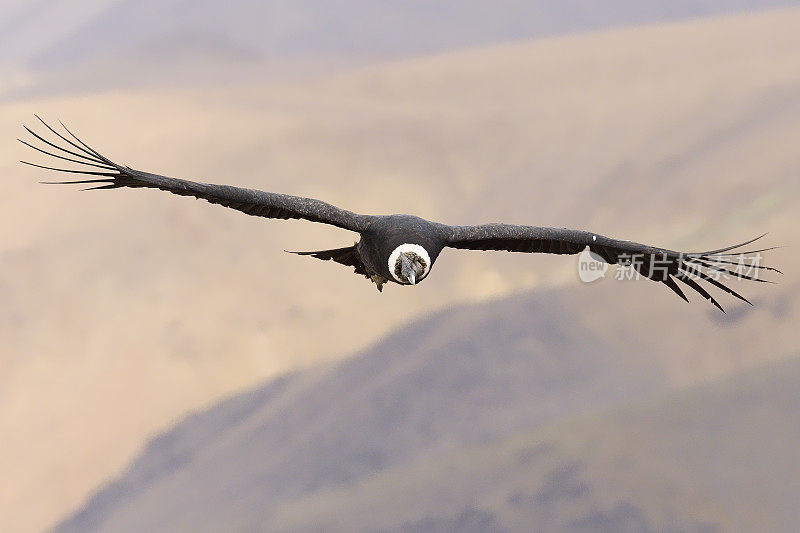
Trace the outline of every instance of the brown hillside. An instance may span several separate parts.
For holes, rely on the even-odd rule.
[[[157,91],[39,99],[0,106],[0,138],[8,140],[0,164],[5,191],[0,200],[0,432],[6,436],[0,462],[0,529],[37,529],[79,504],[90,489],[124,466],[146,438],[187,412],[280,372],[349,354],[407,320],[456,303],[509,295],[532,288],[577,284],[573,258],[453,252],[444,254],[429,279],[413,291],[393,286],[382,294],[342,267],[284,254],[282,249],[313,249],[349,244],[354,236],[314,224],[269,222],[201,203],[148,191],[87,193],[36,184],[44,175],[16,163],[30,151],[9,145],[35,113],[64,120],[101,151],[131,166],[168,174],[323,198],[348,208],[368,212],[409,212],[448,222],[504,221],[590,228],[601,233],[677,248],[701,249],[738,241],[769,230],[769,243],[792,244],[796,235],[800,166],[796,141],[800,136],[800,10],[559,38],[462,52],[376,67],[314,84],[193,91]],[[684,349],[663,351],[671,383],[694,382],[796,349],[798,251],[792,246],[770,256],[787,273],[779,287],[742,287],[759,305],[755,312],[735,311],[722,323],[698,300],[689,307],[660,286],[604,282],[581,293],[593,298],[575,313],[609,339],[655,337]]]

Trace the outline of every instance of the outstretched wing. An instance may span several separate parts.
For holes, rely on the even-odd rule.
[[[502,250],[514,252],[564,254],[578,254],[588,246],[589,250],[608,263],[632,267],[641,275],[655,281],[662,282],[683,299],[689,301],[675,280],[679,281],[700,294],[723,312],[723,308],[698,281],[704,281],[749,304],[748,300],[723,283],[732,277],[760,282],[769,282],[759,277],[764,269],[780,273],[777,269],[761,265],[761,253],[775,248],[741,251],[734,251],[763,237],[763,235],[740,244],[706,252],[686,253],[611,238],[585,231],[567,229],[499,224],[453,227],[446,245],[453,248],[479,250]]]
[[[75,169],[45,166],[23,161],[23,163],[39,168],[83,175],[86,179],[45,183],[74,184],[97,184],[92,189],[113,189],[125,187],[138,188],[142,187],[159,189],[183,196],[190,196],[244,212],[249,215],[280,219],[301,219],[328,224],[356,232],[364,230],[368,224],[370,217],[345,210],[319,200],[230,186],[201,183],[143,172],[113,162],[80,140],[64,126],[64,134],[58,132],[36,116],[54,137],[52,142],[27,127],[24,128],[42,145],[38,146],[19,139],[24,144],[48,156],[80,165]]]

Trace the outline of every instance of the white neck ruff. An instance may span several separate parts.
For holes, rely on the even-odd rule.
[[[405,284],[407,283],[395,274],[395,267],[401,253],[411,252],[417,255],[423,259],[425,263],[425,267],[423,272],[419,279],[420,280],[427,276],[431,266],[431,261],[428,252],[420,245],[416,244],[404,243],[393,250],[389,257],[388,264],[389,271],[393,278],[400,283]]]

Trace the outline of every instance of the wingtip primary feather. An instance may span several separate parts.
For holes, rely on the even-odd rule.
[[[688,297],[685,294],[677,284],[671,276],[666,276],[663,282],[674,292],[681,298],[686,302],[689,303]]]
[[[40,181],[39,184],[74,184],[97,183],[113,183],[116,181],[113,179],[89,179],[85,180],[80,180],[58,181]]]
[[[709,268],[720,269],[724,268],[729,269],[729,267],[722,267],[719,265],[729,265],[739,267],[745,267],[757,270],[762,269],[769,271],[775,272],[782,275],[785,274],[780,270],[770,266],[760,264],[755,262],[755,258],[749,258],[750,262],[740,261],[736,262],[723,259],[715,258],[702,259],[700,258],[686,258],[684,262],[691,264],[696,264],[705,266]],[[706,264],[706,261],[711,264]]]
[[[729,275],[736,278],[741,279],[763,283],[777,283],[770,280],[767,280],[756,277],[759,273],[755,271],[755,276],[751,276],[742,272],[738,272],[706,261],[714,261],[712,260],[700,260],[696,258],[691,261],[687,261],[683,263],[682,268],[686,268],[686,266],[696,267],[701,266],[710,271],[718,272],[724,275]]]
[[[690,276],[684,272],[678,272],[674,277],[697,292],[716,307],[724,314],[726,314],[726,312],[716,299]]]
[[[738,248],[745,246],[759,240],[767,235],[767,233],[763,234],[741,243],[714,250],[693,254],[687,254],[690,255],[714,255],[722,252],[726,252]]]
[[[100,172],[84,170],[77,170],[67,169],[52,167],[36,164],[22,160],[20,160],[21,163],[38,168],[60,172],[78,174],[103,176],[116,177],[120,174],[116,172]]]
[[[705,281],[740,300],[752,305],[753,305],[749,300],[734,290],[724,284],[707,273],[697,268],[691,268],[684,265],[681,269],[689,275],[695,276]]]
[[[23,126],[27,131],[43,142],[59,150],[72,154],[83,159],[87,159],[96,163],[108,165],[117,169],[117,166],[110,160],[89,146],[80,139],[65,126],[63,122],[59,120],[59,122],[67,133],[78,141],[79,145],[67,138],[52,127],[38,115],[34,115],[48,130],[62,140],[82,153],[80,154],[71,151],[49,142],[24,125]]]
[[[99,164],[83,160],[74,159],[53,153],[33,145],[21,139],[17,138],[18,141],[24,145],[51,157],[81,165],[104,169],[107,170],[116,170],[115,168],[105,164]]]
[[[117,166],[107,158],[91,147],[75,135],[63,122],[59,120],[59,122],[64,129],[71,136],[82,145],[90,152],[100,159],[104,162],[108,164]]]
[[[45,144],[60,151],[91,162],[98,163],[104,163],[104,161],[98,159],[91,154],[70,142],[51,128],[47,124],[43,122],[47,128],[58,136],[58,137],[79,149],[82,153],[78,153],[53,143],[38,134],[26,125],[23,124],[23,128],[32,136]]]

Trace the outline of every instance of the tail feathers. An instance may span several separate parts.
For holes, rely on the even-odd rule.
[[[373,277],[370,275],[362,261],[357,248],[357,244],[352,245],[354,246],[327,250],[317,251],[286,251],[289,253],[306,256],[311,256],[321,260],[331,260],[342,265],[354,267],[355,273],[362,275],[374,281]]]

